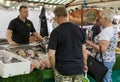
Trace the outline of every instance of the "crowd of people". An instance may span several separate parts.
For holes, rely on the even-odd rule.
[[[63,6],[57,6],[54,11],[55,16],[55,20],[58,25],[57,26],[52,32],[50,36],[48,47],[49,51],[48,49],[49,62],[45,62],[44,60],[44,65],[48,65],[49,68],[53,68],[54,70],[55,78],[55,82],[83,82],[84,72],[86,72],[88,71],[87,62],[87,57],[92,55],[94,58],[94,55],[100,51],[100,47],[101,45],[104,63],[104,64],[108,69],[108,70],[103,80],[103,82],[112,82],[112,78],[111,77],[112,73],[112,69],[114,65],[116,60],[115,53],[114,49],[116,48],[118,39],[118,33],[116,29],[117,29],[112,23],[114,15],[115,14],[111,11],[113,10],[105,10],[100,12],[99,16],[96,21],[96,23],[93,27],[92,29],[93,33],[92,41],[89,41],[86,37],[84,31],[78,26],[74,24],[68,20],[68,16],[66,8]],[[6,35],[8,41],[10,45],[14,45],[13,46],[21,44],[27,44],[31,41],[29,41],[29,36],[31,32],[38,40],[42,41],[42,39],[41,35],[37,33],[31,21],[27,19],[28,13],[28,8],[25,6],[21,6],[19,10],[20,15],[16,18],[11,21],[8,27],[8,29]],[[91,53],[86,50],[86,45],[90,46],[93,48],[93,52],[91,52]],[[99,55],[97,58],[99,62]],[[101,29],[102,27],[102,31]]]

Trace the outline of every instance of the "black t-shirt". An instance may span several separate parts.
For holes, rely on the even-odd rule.
[[[83,72],[83,63],[82,48],[82,44],[84,44],[86,40],[85,41],[85,36],[83,30],[77,26],[69,22],[64,23],[62,24],[52,31],[49,42],[49,44],[48,48],[54,50],[56,50],[55,57],[56,61],[55,59],[56,64],[55,67],[60,73],[60,74],[65,75],[75,75],[82,74]]]
[[[29,36],[31,31],[32,33],[35,32],[35,29],[31,21],[27,19],[26,19],[24,23],[18,16],[17,18],[13,19],[10,23],[8,27],[8,30],[12,30],[13,31],[12,34],[12,40],[20,44],[28,44],[29,42]]]

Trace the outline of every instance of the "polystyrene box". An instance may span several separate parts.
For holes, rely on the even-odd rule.
[[[13,55],[13,57],[19,60],[21,60],[21,62],[11,63],[6,64],[0,61],[0,75],[2,78],[6,78],[19,75],[25,74],[29,74],[30,72],[30,65],[31,65],[30,61],[23,58],[19,56],[16,56],[18,55],[11,53],[13,52],[4,51],[2,52],[9,53],[8,55]],[[1,52],[0,51],[0,53],[1,53]]]

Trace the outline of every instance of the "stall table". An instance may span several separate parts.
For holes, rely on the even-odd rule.
[[[0,78],[0,82],[54,82],[54,77],[53,70],[52,69],[48,69],[44,70],[35,69],[34,71],[29,74],[12,77],[6,78]],[[120,82],[120,55],[115,56],[117,57],[117,60],[115,65],[113,69],[113,73],[112,78],[113,78],[113,82]],[[95,80],[89,76],[90,82],[95,82]]]

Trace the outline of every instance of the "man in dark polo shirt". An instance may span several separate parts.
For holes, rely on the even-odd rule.
[[[6,35],[8,41],[10,45],[26,44],[30,43],[29,42],[29,38],[30,32],[36,37],[40,40],[42,40],[42,38],[36,31],[34,27],[32,22],[31,21],[27,19],[28,15],[28,8],[25,6],[21,6],[19,9],[19,11],[20,15],[16,18],[11,21],[8,27]]]
[[[59,26],[55,29],[52,32],[50,37],[49,44],[48,49],[49,47],[49,51],[48,53],[51,66],[51,67],[55,69],[55,82],[83,82],[83,75],[84,71],[88,71],[87,70],[87,58],[85,42],[86,42],[84,33],[82,29],[75,25],[69,22],[68,23],[67,16],[67,12],[65,8],[66,7],[60,6],[59,6],[54,9],[55,19]],[[85,70],[84,69],[85,67]]]

